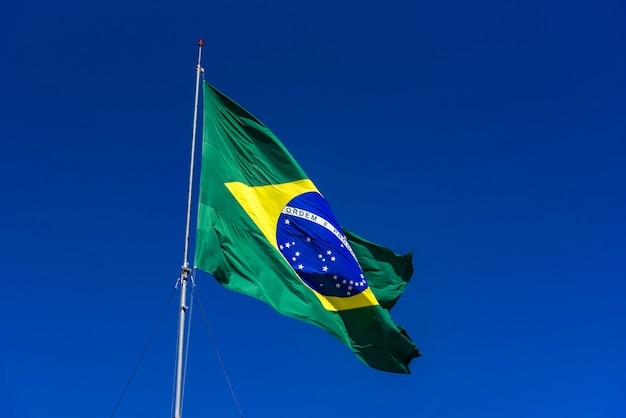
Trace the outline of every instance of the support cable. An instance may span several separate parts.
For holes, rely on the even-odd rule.
[[[206,326],[211,340],[213,345],[221,368],[230,391],[233,400],[241,418],[244,418],[244,416],[235,393],[223,361],[215,339],[208,321],[207,316],[198,292],[196,295],[203,317]]]
[[[175,288],[173,288],[164,307],[152,332],[141,354],[137,363],[134,368],[126,385],[124,388],[120,397],[116,404],[110,417],[113,418],[117,411],[129,387],[132,382],[153,339],[165,314],[175,292]]]

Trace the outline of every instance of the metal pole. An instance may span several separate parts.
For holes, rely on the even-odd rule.
[[[184,253],[184,261],[181,269],[180,284],[181,282],[178,334],[177,350],[176,375],[174,418],[182,418],[182,397],[183,375],[183,363],[185,335],[184,334],[185,328],[187,285],[189,275],[192,271],[189,267],[188,256],[190,233],[190,225],[192,193],[194,164],[198,106],[201,66],[201,57],[203,41],[199,39],[198,46],[198,60],[196,68],[196,82],[195,101],[192,134],[192,143],[190,169],[187,208],[186,231]]]

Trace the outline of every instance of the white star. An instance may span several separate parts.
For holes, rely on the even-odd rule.
[[[360,278],[363,278],[361,279],[365,278],[363,274],[360,274]]]
[[[333,255],[331,258],[331,262],[332,260],[334,262],[336,259],[335,255],[334,257]]]
[[[298,267],[301,271],[304,267],[302,264],[299,264]]]
[[[285,219],[285,224],[289,225],[290,224],[290,220],[289,219]]]
[[[323,283],[320,283],[320,287],[323,287]]]
[[[281,244],[279,247],[281,250],[284,249],[284,246]]]
[[[348,290],[352,290],[353,288],[353,286],[348,286]]]
[[[322,254],[318,254],[318,258],[322,258]]]
[[[327,252],[327,255],[331,255],[332,253],[331,249],[330,251],[329,249]]]
[[[333,277],[334,280],[337,280],[338,278],[337,274],[336,276],[335,274]]]
[[[292,245],[296,245],[296,243],[294,242],[292,242]]]
[[[336,285],[337,288],[340,288],[341,285],[338,283]]]
[[[299,257],[300,256],[300,252],[298,250],[295,254],[296,257]]]
[[[342,282],[344,284],[348,283],[346,282],[348,281],[344,279]]]
[[[307,242],[311,242],[311,237],[308,237],[306,238]]]
[[[348,291],[347,290],[346,295],[350,296],[352,294],[350,293],[352,292]]]
[[[286,243],[285,246],[286,248],[290,248],[291,244],[290,243]]]
[[[322,261],[324,262],[327,260],[324,258],[322,258]]]
[[[355,283],[354,282],[353,280],[349,280],[351,281],[349,282],[351,285]]]
[[[326,272],[328,271],[328,267],[327,266],[323,266],[322,269],[325,273]]]
[[[296,261],[298,259],[296,257],[292,257],[292,261]]]

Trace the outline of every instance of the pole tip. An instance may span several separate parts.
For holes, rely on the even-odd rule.
[[[203,40],[201,39],[199,39],[198,44],[199,47],[203,47]]]

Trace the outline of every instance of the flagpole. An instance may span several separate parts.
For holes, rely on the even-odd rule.
[[[182,398],[183,376],[183,364],[185,335],[184,335],[187,306],[186,307],[187,286],[188,278],[191,272],[189,265],[188,258],[190,234],[190,226],[192,194],[194,165],[198,107],[200,79],[200,75],[203,70],[201,66],[201,59],[203,43],[202,38],[198,42],[198,60],[196,68],[196,83],[194,113],[193,119],[192,138],[191,155],[187,207],[186,232],[184,250],[184,260],[181,270],[180,282],[181,286],[180,293],[179,318],[177,348],[176,373],[175,395],[174,418],[182,418]]]

